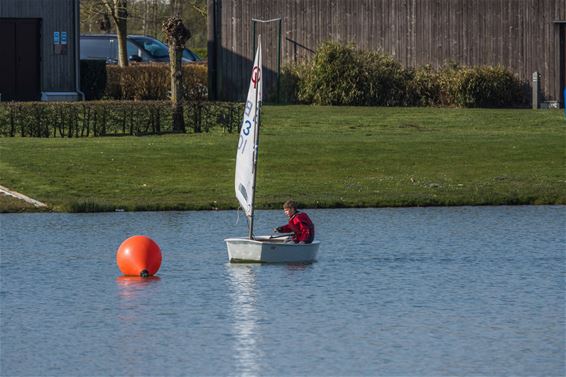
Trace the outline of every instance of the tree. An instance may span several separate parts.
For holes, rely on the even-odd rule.
[[[120,67],[128,66],[127,45],[127,24],[128,12],[127,10],[128,0],[101,0],[108,12],[116,27],[116,31],[118,43],[118,63]]]
[[[80,0],[80,13],[81,33],[86,32],[91,33],[101,31],[105,31],[109,26],[110,28],[109,20],[106,9],[100,2],[100,0]]]
[[[185,132],[183,112],[184,97],[182,75],[182,54],[186,41],[191,37],[191,33],[184,25],[181,19],[177,17],[170,17],[163,22],[163,31],[169,47],[170,68],[171,86],[171,98],[173,109],[173,130],[177,132]]]
[[[164,19],[171,15],[181,18],[185,25],[191,25],[191,44],[190,48],[206,48],[207,44],[207,0],[128,0],[127,9],[127,29],[129,34],[138,34],[149,35],[161,40],[165,40],[161,27]],[[102,0],[80,0],[81,33],[116,32],[115,24]]]

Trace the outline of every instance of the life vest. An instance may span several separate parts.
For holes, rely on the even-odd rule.
[[[301,242],[310,243],[314,240],[315,234],[315,229],[314,225],[309,217],[306,213],[301,212],[297,212],[291,217],[289,221],[289,225],[295,234],[293,238],[294,242]]]

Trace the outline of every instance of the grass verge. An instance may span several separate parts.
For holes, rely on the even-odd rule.
[[[259,208],[278,208],[285,199],[293,197],[306,207],[357,207],[512,204],[566,204],[566,177],[565,170],[566,124],[561,111],[546,111],[485,109],[391,108],[287,106],[265,106],[263,111],[256,199]],[[136,137],[67,139],[0,138],[0,184],[49,204],[52,210],[78,212],[125,210],[162,210],[227,209],[237,207],[233,185],[235,157],[238,135],[215,132],[201,134]],[[0,201],[0,211],[6,211],[5,204]]]
[[[28,212],[44,212],[50,210],[46,208],[38,208],[20,199],[15,198],[11,196],[0,193],[0,213],[5,213]]]

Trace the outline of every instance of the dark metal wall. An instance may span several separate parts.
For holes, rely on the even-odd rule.
[[[547,100],[559,100],[563,81],[564,62],[561,53],[560,35],[563,28],[555,21],[566,20],[566,1],[562,0],[209,0],[209,48],[211,79],[212,97],[215,93],[218,99],[243,99],[249,79],[252,51],[251,18],[270,19],[283,17],[282,63],[298,61],[310,57],[322,41],[331,40],[355,44],[363,49],[382,50],[394,56],[402,63],[408,66],[430,64],[438,66],[450,61],[471,65],[490,65],[501,64],[518,74],[521,79],[529,80],[535,70],[541,72],[543,96]],[[262,34],[267,85],[272,88],[276,63],[276,24],[258,25],[258,33]]]
[[[79,3],[78,0],[0,0],[0,18],[11,19],[35,19],[40,20],[39,50],[40,64],[40,91],[47,91],[72,92],[76,90],[75,83],[75,5]],[[53,39],[55,32],[67,31],[67,42],[65,54],[55,54]]]

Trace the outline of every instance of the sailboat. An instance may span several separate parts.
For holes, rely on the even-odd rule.
[[[236,159],[235,188],[236,196],[247,218],[249,231],[248,237],[234,238],[225,239],[227,246],[229,262],[286,263],[310,263],[316,260],[320,242],[316,240],[309,244],[296,244],[288,238],[282,238],[275,236],[255,236],[253,232],[254,220],[254,203],[256,187],[256,180],[262,95],[262,69],[261,36],[259,36],[246,103],[244,110],[244,116],[239,139]]]

